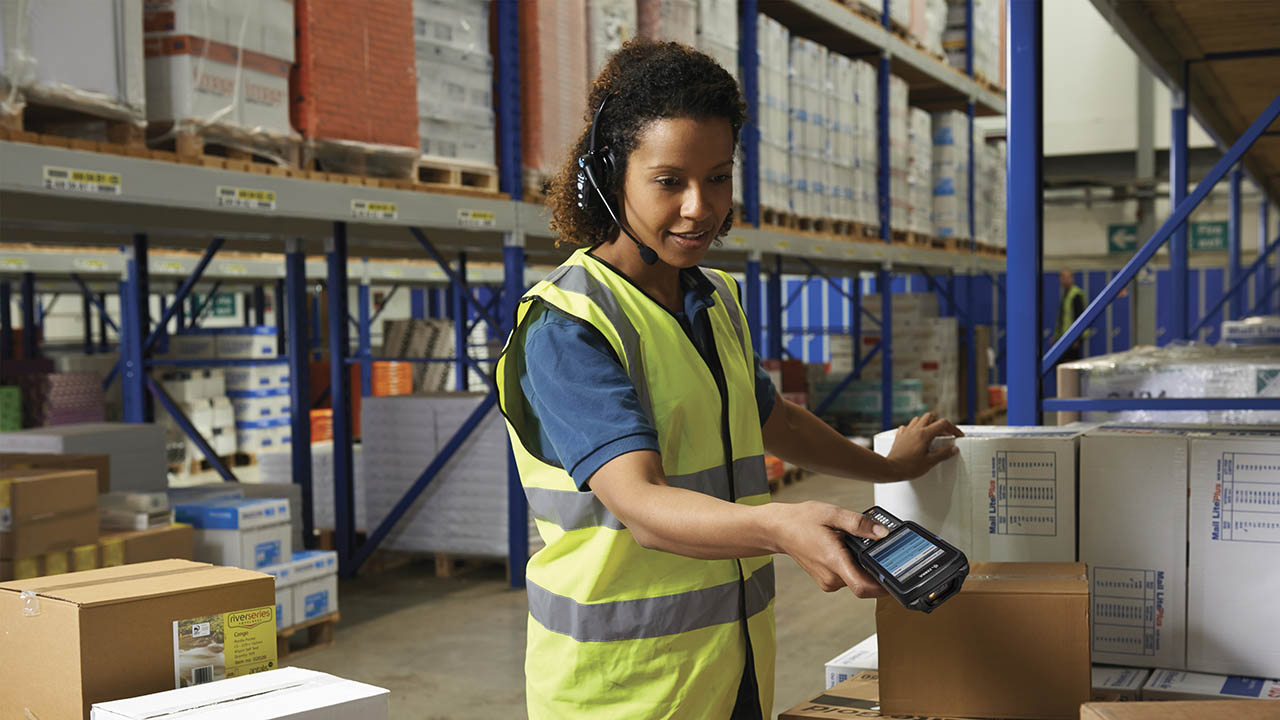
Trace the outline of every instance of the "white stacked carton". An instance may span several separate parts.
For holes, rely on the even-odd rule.
[[[856,93],[857,79],[854,61],[837,53],[830,53],[828,57],[827,105],[830,118],[829,151],[829,215],[832,219],[853,221],[857,219],[857,208],[855,204],[855,176],[857,172],[857,110]]]
[[[996,143],[983,143],[976,149],[975,158],[977,165],[975,173],[975,222],[976,240],[990,246],[1005,247],[1004,233],[1005,217],[1006,173],[1003,141]]]
[[[275,578],[276,591],[277,625],[280,630],[309,622],[338,611],[337,564],[336,551],[295,551],[289,560],[262,568],[262,572]]]
[[[958,323],[956,318],[938,318],[939,300],[933,293],[900,293],[892,295],[892,354],[893,376],[895,380],[918,379],[922,384],[922,399],[926,408],[944,417],[953,418],[958,417],[958,338]],[[874,324],[864,321],[862,341],[864,354],[880,342],[881,332]],[[873,316],[879,318],[883,315],[880,295],[872,294],[863,297],[863,307]],[[864,367],[863,379],[878,379],[882,377],[881,363],[873,362]]]
[[[918,522],[965,552],[970,562],[995,561],[1068,562],[1076,560],[1076,473],[1078,441],[1089,425],[1058,427],[961,427],[964,437],[936,441],[939,446],[953,443],[960,452],[915,480],[875,485],[875,502],[896,516]],[[891,450],[897,430],[876,434],[873,449],[883,456]]]
[[[501,414],[495,408],[488,413],[387,537],[385,547],[406,551],[455,553],[505,557],[508,553],[507,512],[507,434]],[[385,518],[483,400],[483,394],[456,394],[370,398],[364,401],[362,423],[366,488],[370,517]],[[537,538],[531,517],[529,524],[530,539]]]
[[[878,672],[878,638],[875,633],[871,636],[827,662],[824,675],[825,689],[829,689],[863,671]]]
[[[789,162],[790,112],[790,34],[783,25],[763,14],[758,14],[757,21],[759,105],[757,109],[760,134],[759,155],[760,171],[760,204],[764,207],[776,210],[787,210],[790,206],[790,167]]]
[[[932,165],[933,134],[931,116],[919,108],[910,108],[908,115],[907,195],[907,229],[914,233],[929,236],[934,236]]]
[[[697,49],[709,55],[733,76],[740,79],[738,16],[738,0],[698,0],[697,23]],[[733,200],[737,203],[743,203],[743,192],[742,165],[739,161],[734,167]]]
[[[192,525],[195,529],[195,559],[203,562],[254,570],[277,564],[292,556],[292,530],[289,500],[285,499],[217,499],[173,505],[175,521]]]
[[[829,51],[825,47],[805,38],[792,37],[790,41],[790,142],[791,211],[801,216],[817,218],[828,216],[828,147],[830,131],[827,104],[827,76]]]
[[[890,168],[890,227],[895,230],[908,230],[910,219],[909,171],[910,151],[910,134],[908,98],[908,87],[902,79],[896,76],[891,76],[889,86],[889,146]]]
[[[910,0],[911,10],[909,34],[921,43],[929,53],[938,56],[944,56],[943,37],[947,25],[948,11],[946,0]]]
[[[637,0],[636,4],[639,36],[647,39],[678,42],[690,46],[695,46],[697,42],[697,28],[698,6],[697,0]]]
[[[1266,700],[1280,700],[1280,680],[1253,677],[1227,676],[1157,669],[1152,674],[1142,691],[1143,700],[1168,700],[1172,701],[1249,699]]]
[[[485,166],[496,165],[494,138],[495,128],[492,94],[493,72],[489,41],[489,2],[485,0],[414,0],[415,55],[418,83],[419,136],[422,153],[433,157]]]
[[[968,162],[970,135],[967,114],[956,111],[947,111],[933,114],[933,168],[933,214],[937,237],[969,239],[970,234],[968,215]]]
[[[588,52],[588,78],[592,81],[603,67],[609,56],[637,33],[638,26],[637,3],[633,0],[587,0]],[[732,73],[733,66],[726,66]]]
[[[1091,700],[1095,702],[1130,702],[1142,700],[1142,690],[1151,674],[1151,670],[1143,668],[1094,665],[1091,669],[1092,691]]]
[[[854,62],[856,111],[855,130],[855,140],[856,152],[854,185],[855,205],[855,219],[867,227],[880,228],[878,173],[880,167],[878,117],[878,72],[872,65],[859,60]]]
[[[973,0],[972,34],[974,43],[973,68],[976,75],[997,86],[1003,86],[1003,79],[1000,75],[1000,59],[1001,7],[1003,0]],[[965,0],[948,0],[947,28],[943,37],[943,45],[950,65],[964,71],[966,59],[966,17]]]
[[[333,442],[312,442],[310,449],[312,476],[312,501],[314,527],[331,529],[336,527],[334,489],[334,469]],[[353,464],[353,486],[356,530],[367,531],[374,529],[369,522],[369,510],[367,498],[362,444],[352,446]],[[280,451],[263,453],[258,456],[259,473],[262,483],[293,483],[291,447]]]

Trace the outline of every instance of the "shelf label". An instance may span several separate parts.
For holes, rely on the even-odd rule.
[[[781,240],[776,242],[776,247],[781,250],[787,250],[790,246],[790,242],[785,240]]]
[[[489,211],[485,211],[465,209],[458,209],[457,216],[459,226],[467,228],[479,229],[496,227],[496,213]]]
[[[84,270],[97,271],[106,270],[108,266],[105,261],[98,259],[86,259],[83,258],[74,260],[74,265],[78,268]]]
[[[43,166],[43,184],[46,189],[92,193],[120,195],[122,191],[122,181],[121,174],[51,166]]]
[[[812,250],[816,253],[825,254],[826,250],[826,246],[822,244],[817,244],[812,247]]]
[[[230,275],[243,275],[247,274],[247,270],[246,266],[240,264],[224,263],[220,267],[222,273]]]
[[[396,203],[390,202],[378,202],[361,199],[351,199],[351,217],[363,219],[394,220],[398,219],[398,207]]]
[[[28,265],[27,261],[23,258],[17,257],[4,257],[0,259],[0,267],[7,269],[26,269]]]
[[[276,195],[273,191],[220,185],[216,189],[216,202],[218,206],[246,209],[269,210],[273,212],[276,208]]]
[[[156,263],[154,267],[160,271],[171,273],[185,273],[185,267],[182,262],[170,261]]]
[[[747,242],[746,237],[741,235],[734,235],[730,237],[730,241],[735,244],[742,246],[745,246]]]
[[[404,274],[402,269],[398,268],[384,268],[383,273],[384,277],[397,278],[401,278]]]

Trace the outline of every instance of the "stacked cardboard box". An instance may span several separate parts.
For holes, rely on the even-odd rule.
[[[162,387],[178,405],[216,455],[225,457],[238,451],[235,413],[228,395],[225,371],[221,369],[181,369],[161,371],[160,378]],[[166,432],[166,442],[170,447],[179,449],[175,461],[204,460],[204,454],[195,443],[191,442],[173,417],[164,412],[162,422]]]
[[[827,72],[827,104],[830,124],[829,145],[829,217],[844,220],[858,220],[854,192],[857,170],[857,154],[856,135],[857,111],[856,92],[857,80],[855,62],[837,53],[829,53]]]
[[[294,553],[289,560],[260,569],[275,579],[277,627],[282,630],[313,621],[338,611],[337,557],[334,551],[305,551]]]
[[[0,471],[0,579],[26,578],[69,571],[72,563],[69,553],[76,552],[83,565],[86,554],[92,557],[98,538],[97,475],[91,470],[44,470],[19,469]]]
[[[1151,674],[1150,670],[1143,668],[1097,665],[1091,667],[1092,689],[1091,699],[1095,701],[1126,702],[1138,701],[1142,699],[1142,690]]]
[[[47,107],[57,107],[123,122],[120,128],[109,130],[89,139],[119,142],[140,138],[147,119],[147,94],[144,85],[143,50],[143,0],[131,0],[87,6],[74,0],[44,0],[34,3],[6,3],[0,8],[3,54],[0,58],[0,110],[5,114],[18,114],[28,101]],[[104,32],[103,28],[115,28],[114,32]],[[75,48],[75,54],[66,52],[68,48]]]
[[[698,5],[697,0],[637,0],[637,18],[638,36],[646,39],[677,42],[693,47],[697,42],[697,23]]]
[[[832,659],[826,664],[824,676],[825,688],[829,689],[865,671],[878,671],[878,637],[875,633],[871,636]]]
[[[388,536],[384,547],[408,551],[460,553],[502,557],[507,555],[507,435],[501,415],[494,408],[483,419]],[[367,399],[364,412],[365,479],[370,518],[384,518],[483,400],[482,394],[436,394],[427,396]],[[530,538],[537,537],[530,519]]]
[[[91,423],[47,428],[36,428],[10,433],[0,433],[0,453],[19,453],[39,455],[96,455],[109,457],[109,470],[105,486],[100,486],[100,491],[163,491],[167,486],[167,467],[165,461],[165,432],[159,425],[128,423]]]
[[[493,65],[489,44],[489,2],[485,0],[413,0],[419,132],[422,153],[435,158],[464,161],[492,167],[496,165],[494,136],[495,130],[492,93]]]
[[[172,523],[145,530],[114,532],[103,532],[98,541],[99,567],[113,567],[169,559],[194,560],[194,529],[188,524]]]
[[[855,136],[856,154],[854,188],[856,208],[855,219],[868,227],[879,228],[881,224],[879,201],[878,171],[879,165],[878,94],[877,70],[869,64],[860,60],[854,62],[856,103]]]
[[[145,13],[146,107],[149,123],[184,131],[200,130],[203,135],[232,144],[260,139],[287,140],[294,137],[289,118],[289,72],[295,58],[293,3],[289,0],[269,0],[253,3],[209,3],[196,0],[148,0]]]
[[[283,559],[292,557],[293,537],[290,521],[290,502],[284,499],[222,499],[174,504],[175,519],[179,522],[192,525],[195,529],[195,556],[198,560],[219,565],[255,570],[280,563]]]
[[[890,227],[895,230],[909,230],[910,212],[910,188],[909,179],[911,148],[908,96],[908,87],[904,80],[896,76],[891,76],[889,86],[889,149],[890,171]]]
[[[791,204],[790,169],[788,151],[790,144],[790,35],[785,26],[763,14],[758,14],[757,19],[759,101],[757,111],[757,121],[760,132],[759,158],[760,168],[760,202],[763,207],[778,210],[787,210]]]
[[[968,239],[970,235],[968,207],[968,161],[970,135],[967,115],[957,111],[947,111],[933,114],[933,168],[933,212],[937,236],[944,238],[952,237]]]
[[[922,383],[922,400],[926,408],[945,417],[958,417],[958,358],[959,353],[958,326],[956,318],[938,318],[938,297],[930,293],[901,293],[892,296],[892,358],[894,379],[919,379]],[[881,333],[878,327],[867,327],[864,322],[863,353],[868,352],[880,343]],[[875,317],[883,316],[880,295],[868,295],[863,298],[863,307]],[[882,377],[882,365],[872,361],[863,371],[863,379],[877,379]]]
[[[333,485],[334,471],[333,442],[329,440],[313,442],[311,449],[312,491],[314,528],[336,528],[334,509],[335,505]],[[363,445],[357,444],[352,446],[355,517],[357,530],[364,531],[373,529],[368,522],[369,513],[365,481]],[[289,485],[294,482],[292,467],[292,457],[290,452],[268,452],[258,456],[260,479],[265,483]]]
[[[20,430],[23,426],[22,391],[19,386],[0,386],[0,432],[6,432]]]
[[[1220,343],[1233,346],[1258,345],[1271,345],[1280,344],[1280,316],[1253,316],[1240,320],[1227,320],[1221,324]]]
[[[526,175],[525,186],[536,189],[557,171],[566,150],[575,144],[585,129],[583,118],[589,80],[587,76],[588,59],[585,39],[587,31],[586,0],[526,0],[519,15],[521,108],[521,155]]]
[[[1142,691],[1142,699],[1171,701],[1186,700],[1220,700],[1244,698],[1275,701],[1280,700],[1280,680],[1248,677],[1211,675],[1203,673],[1192,673],[1161,669],[1153,672]],[[1217,717],[1238,717],[1232,714]]]
[[[737,0],[698,0],[697,29],[696,48],[710,56],[732,76],[740,78],[739,49],[739,25]],[[733,168],[733,202],[741,204],[743,200],[742,162],[737,162]]]
[[[105,421],[105,397],[101,378],[95,373],[55,373],[31,376],[31,381],[24,386],[28,421],[33,426],[48,426]]]
[[[1005,0],[973,0],[972,34],[974,43],[973,54],[973,71],[978,77],[998,87],[1003,87],[1004,80],[1001,70],[1001,38],[1004,26],[1002,22]],[[966,18],[966,0],[948,0],[947,27],[943,37],[943,47],[946,52],[949,64],[963,71],[966,66],[966,29],[968,25]]]
[[[910,108],[908,115],[907,172],[907,229],[914,233],[932,237],[935,233],[933,214],[932,145],[933,136],[931,116],[926,112],[917,108]]]
[[[948,20],[947,0],[910,0],[910,24],[908,28],[909,35],[916,39],[930,53],[937,56],[944,56],[943,38]]]
[[[216,567],[180,560],[169,560],[0,584],[0,665],[5,668],[5,682],[0,685],[0,717],[88,718],[91,704],[264,671],[277,665],[272,582],[268,576],[233,568]]]
[[[790,211],[802,216],[817,218],[825,217],[829,214],[828,177],[830,166],[828,151],[830,124],[827,107],[828,94],[826,90],[829,52],[826,47],[804,38],[792,37],[790,41],[790,86],[789,90],[790,134],[789,174],[792,181]]]
[[[56,372],[63,373],[94,373],[101,379],[105,379],[115,368],[119,361],[119,353],[99,353],[90,355],[78,354],[58,355],[53,358]],[[113,383],[104,391],[105,415],[104,419],[108,421],[118,421],[121,416],[122,384]]]
[[[1003,247],[1007,245],[1005,234],[1006,161],[1004,140],[992,143],[984,143],[978,147],[974,157],[978,166],[975,173],[975,218],[976,240],[990,246]]]
[[[355,4],[342,0],[295,0],[298,57],[290,84],[293,125],[302,133],[325,168],[339,172],[400,177],[407,176],[420,152],[417,77],[415,64],[414,5],[404,0],[369,0]]]

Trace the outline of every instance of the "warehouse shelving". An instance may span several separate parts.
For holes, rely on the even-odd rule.
[[[183,282],[161,315],[164,322],[184,311],[184,300],[198,283],[211,280],[251,291],[255,317],[262,317],[265,282],[276,284],[278,318],[289,341],[279,356],[291,365],[293,408],[309,407],[308,282],[323,275],[330,289],[359,284],[357,320],[351,324],[346,292],[328,292],[330,383],[334,416],[336,543],[342,574],[356,573],[496,401],[492,392],[363,544],[357,545],[354,523],[350,409],[347,365],[368,361],[371,282],[450,286],[460,331],[469,307],[503,325],[513,317],[515,304],[537,273],[525,265],[555,265],[566,252],[555,248],[544,207],[522,201],[519,116],[517,3],[495,3],[495,80],[501,196],[442,194],[337,183],[107,154],[35,143],[0,140],[0,202],[5,206],[0,225],[6,247],[0,253],[0,288],[7,292],[15,275],[32,298],[37,274],[52,287],[96,295],[104,283],[121,297],[121,373],[126,422],[145,421],[149,392],[193,435],[199,435],[158,385],[147,376],[149,345],[165,325],[147,318],[152,279]],[[894,273],[924,271],[964,278],[1001,273],[1001,259],[895,245],[888,241],[888,161],[882,158],[880,183],[882,243],[867,243],[760,229],[754,140],[749,128],[745,134],[747,221],[710,254],[708,263],[742,272],[752,336],[759,344],[765,315],[773,329],[781,330],[781,276],[820,266],[826,275],[843,278],[874,270],[887,297]],[[965,107],[970,114],[1003,112],[1003,99],[978,82],[911,46],[888,30],[826,0],[784,0],[762,8],[844,52],[880,57],[881,137],[887,133],[887,80],[891,64],[918,89],[912,103],[933,109]],[[293,479],[302,486],[305,528],[312,530],[309,428],[306,413],[293,413]],[[527,508],[513,460],[508,458],[509,556],[527,557]],[[113,175],[112,187],[68,187],[46,177],[50,166]],[[742,57],[754,59],[755,0],[741,0]],[[501,309],[491,314],[468,288],[475,281],[501,284]],[[891,347],[887,340],[879,352],[885,369],[884,418],[891,414]],[[394,214],[371,218],[356,202],[394,204]],[[252,202],[224,204],[221,188],[247,189]],[[755,102],[754,66],[748,62],[744,80],[749,101]],[[523,563],[512,562],[511,584],[523,585]],[[349,339],[349,325],[355,324],[361,340],[354,356]],[[70,253],[34,244],[101,248]],[[436,265],[385,260],[423,259],[422,250]],[[471,359],[460,357],[460,382]],[[218,257],[220,251],[254,256]],[[475,266],[501,263],[502,271]],[[854,293],[855,318],[862,318]]]
[[[1258,257],[1247,272],[1241,270],[1240,193],[1242,161],[1272,201],[1280,197],[1276,171],[1280,148],[1269,129],[1280,114],[1279,75],[1270,69],[1280,58],[1273,29],[1280,13],[1268,3],[1235,3],[1225,9],[1189,3],[1094,1],[1094,6],[1173,91],[1170,163],[1170,217],[1109,282],[1067,332],[1041,357],[1040,335],[1042,252],[1042,11],[1038,2],[1009,4],[1008,113],[1009,169],[1008,329],[1009,419],[1012,424],[1038,424],[1042,410],[1066,411],[1136,409],[1150,410],[1280,408],[1280,400],[1225,398],[1139,400],[1042,399],[1041,382],[1067,348],[1098,320],[1105,309],[1168,241],[1173,304],[1168,325],[1174,339],[1189,339],[1198,328],[1189,322],[1187,218],[1219,181],[1231,174],[1228,265],[1231,270],[1231,286],[1222,299],[1238,317],[1245,304],[1236,300],[1249,277],[1263,269],[1280,238],[1270,239],[1265,201],[1262,206]],[[1200,117],[1225,154],[1188,195],[1187,113]],[[1269,272],[1260,276],[1257,310],[1267,311],[1274,288]],[[1210,310],[1199,323],[1215,314]]]

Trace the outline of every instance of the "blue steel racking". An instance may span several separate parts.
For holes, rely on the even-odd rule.
[[[1240,271],[1240,190],[1242,157],[1280,116],[1280,93],[1247,128],[1237,129],[1237,139],[1225,149],[1224,155],[1188,195],[1187,188],[1190,69],[1193,63],[1280,56],[1280,47],[1178,58],[1167,78],[1171,87],[1170,216],[1089,304],[1070,329],[1041,356],[1039,331],[1042,267],[1042,69],[1043,10],[1038,2],[1010,2],[1008,20],[1008,214],[1009,242],[1007,276],[1009,423],[1017,425],[1039,425],[1042,411],[1278,409],[1280,398],[1117,399],[1042,398],[1042,383],[1066,350],[1085,332],[1165,243],[1169,243],[1171,287],[1174,302],[1167,321],[1174,339],[1189,339],[1229,300],[1234,318],[1243,312],[1242,288],[1251,276],[1268,268],[1268,258],[1280,243],[1280,237],[1268,242],[1266,185],[1260,217],[1260,242],[1258,258],[1248,270]],[[1215,307],[1193,327],[1189,320],[1187,219],[1217,183],[1231,172],[1228,262],[1233,283]],[[1168,47],[1157,53],[1145,49],[1117,6],[1108,0],[1093,0],[1096,7],[1121,33],[1144,61],[1156,55],[1168,57]],[[1261,275],[1255,312],[1268,309],[1273,290],[1269,270]],[[1252,9],[1274,20],[1274,11],[1260,3]],[[1125,10],[1141,14],[1138,4]]]
[[[262,279],[276,282],[276,318],[286,340],[277,359],[216,362],[222,365],[287,361],[292,375],[291,399],[295,408],[309,407],[309,365],[321,313],[308,291],[307,250],[323,239],[328,293],[328,326],[331,398],[334,411],[336,544],[343,575],[355,574],[496,401],[492,392],[362,545],[357,545],[354,523],[349,366],[362,366],[359,392],[369,392],[370,324],[378,315],[371,306],[369,265],[358,264],[357,319],[349,319],[345,289],[349,285],[351,238],[364,234],[370,248],[402,258],[416,244],[441,267],[451,295],[413,289],[412,313],[438,315],[451,304],[458,331],[465,334],[468,320],[485,321],[503,336],[525,286],[525,259],[548,248],[531,249],[527,241],[552,237],[543,214],[521,201],[518,2],[497,2],[495,7],[495,95],[497,102],[500,188],[511,200],[486,200],[340,185],[1,141],[0,191],[9,201],[2,227],[8,236],[43,241],[48,233],[65,233],[69,240],[128,236],[117,259],[79,268],[85,275],[118,273],[121,304],[119,377],[127,422],[150,420],[152,396],[212,460],[215,456],[178,407],[147,374],[148,367],[175,362],[150,358],[172,318],[186,326],[198,321],[204,307],[187,308],[187,300],[207,270],[219,282],[246,276],[260,281],[249,289],[254,318],[264,318]],[[890,244],[887,147],[884,143],[878,181],[883,246],[777,234],[759,229],[758,172],[746,172],[744,215],[749,226],[734,232],[710,262],[745,268],[745,298],[753,340],[761,347],[764,326],[771,328],[766,356],[781,357],[782,272],[797,263],[855,273],[874,268],[885,311],[878,323],[890,328],[892,278],[903,269],[935,269],[969,276],[965,282],[950,280],[946,293],[970,296],[972,276],[999,272],[997,261]],[[880,64],[880,133],[887,138],[890,58],[902,60],[903,70],[945,89],[949,103],[968,108],[971,132],[976,97],[987,111],[1001,113],[1004,101],[964,75],[927,56],[889,32],[887,0],[882,25],[876,25],[827,0],[790,0],[770,4],[770,11],[794,12],[877,54]],[[126,192],[110,197],[73,197],[39,182],[44,165],[109,169],[124,176]],[[155,321],[149,315],[152,275],[158,276],[151,250],[153,236],[158,245],[201,249],[200,261],[176,263],[175,275],[185,279]],[[503,284],[486,306],[467,284],[468,253],[493,255],[495,250],[475,238],[500,237]],[[232,245],[258,250],[265,241],[284,241],[284,271],[248,273],[239,261],[220,271],[216,253]],[[280,205],[277,216],[212,204],[215,183],[242,182],[274,193]],[[292,417],[293,480],[302,486],[305,530],[312,531],[309,420],[304,412]],[[527,558],[527,506],[512,459],[508,463],[509,555]],[[24,328],[38,324],[34,271],[43,258],[35,250],[1,271],[23,268]],[[346,212],[353,196],[398,202],[402,213],[397,220],[354,218]],[[0,278],[0,358],[12,353],[11,282]],[[864,365],[879,354],[884,369],[883,420],[892,422],[891,342],[886,334],[881,346],[860,361]],[[754,61],[757,0],[742,0],[742,57]],[[105,297],[77,274],[72,278],[85,301],[99,309],[101,345],[106,343]],[[757,134],[750,125],[744,135],[744,166],[758,169]],[[473,361],[460,341],[457,358],[404,360],[457,362],[460,386]],[[744,62],[744,85],[753,107],[757,96],[754,62]],[[856,326],[862,321],[861,282],[847,293]],[[509,581],[515,587],[524,585],[523,563],[512,561]],[[359,339],[353,354],[347,333],[354,324]],[[766,256],[772,261],[767,282],[760,282]],[[233,472],[213,461],[223,478],[235,480]],[[24,333],[24,342],[34,342],[34,333]]]

